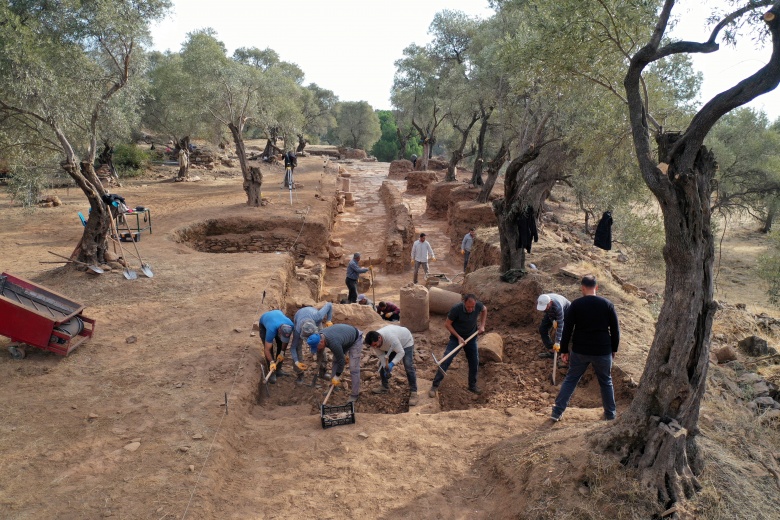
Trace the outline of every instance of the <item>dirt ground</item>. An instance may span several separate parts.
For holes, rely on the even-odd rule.
[[[89,209],[78,189],[53,189],[64,205],[31,211],[12,206],[5,193],[0,194],[0,270],[34,281],[87,306],[83,314],[97,320],[95,336],[65,358],[30,347],[23,361],[0,352],[0,517],[17,519],[148,518],[244,519],[249,518],[543,518],[531,510],[521,515],[508,488],[512,471],[498,472],[493,461],[508,465],[506,446],[518,439],[557,438],[603,428],[597,382],[587,375],[562,423],[553,426],[546,418],[558,389],[549,383],[550,360],[540,360],[536,325],[515,329],[488,317],[488,329],[504,336],[507,362],[480,366],[480,397],[466,391],[466,361],[458,356],[435,401],[424,396],[435,372],[431,354],[441,355],[447,338],[442,316],[432,318],[429,332],[414,334],[421,405],[408,407],[408,385],[402,371],[392,378],[390,395],[375,396],[369,390],[378,383],[371,360],[363,368],[363,385],[354,425],[322,429],[318,409],[325,389],[298,385],[284,377],[264,396],[259,390],[260,342],[251,329],[262,311],[282,307],[297,285],[294,264],[302,258],[285,252],[220,254],[200,252],[181,240],[182,231],[205,221],[300,222],[299,239],[316,241],[310,230],[330,227],[337,171],[319,157],[300,158],[295,180],[303,185],[290,204],[288,191],[280,189],[283,172],[280,166],[263,166],[265,208],[247,208],[237,169],[194,170],[201,182],[172,183],[173,168],[160,167],[116,190],[130,205],[151,208],[153,229],[137,243],[142,258],[154,268],[154,278],[139,276],[129,281],[116,271],[98,275],[38,262],[56,260],[47,251],[69,255],[82,233],[76,212]],[[377,191],[387,174],[388,164],[346,161],[341,165],[350,175],[356,204],[336,217],[329,232],[349,252],[360,251],[364,258],[382,258],[385,211]],[[653,335],[653,307],[605,281],[600,292],[615,302],[625,334],[614,377],[619,410],[628,406]],[[425,217],[425,195],[406,195],[418,232],[426,231],[439,259],[431,268],[453,278],[461,271],[459,252],[450,249],[446,221]],[[577,282],[552,270],[568,262],[563,242],[553,233],[544,233],[529,261],[539,263],[546,289],[576,298]],[[733,303],[747,302],[750,311],[778,314],[743,275],[722,271],[718,289]],[[760,248],[746,230],[723,243],[741,261],[728,269],[750,268]],[[411,281],[411,272],[387,276],[379,266],[372,298],[397,302],[399,287]],[[338,291],[343,285],[344,267],[325,271],[323,293]],[[550,494],[575,502],[588,500],[571,480]],[[576,222],[578,216],[563,205],[555,208],[564,221]],[[345,392],[333,395],[331,405],[344,402]],[[658,282],[658,274],[644,277],[645,286]],[[324,264],[327,258],[310,255],[305,258]],[[615,253],[598,256],[611,264]],[[393,181],[403,192],[405,181]]]

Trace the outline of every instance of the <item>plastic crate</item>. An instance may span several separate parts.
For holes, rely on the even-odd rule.
[[[343,405],[337,405],[333,406],[327,405],[321,405],[321,418],[322,428],[326,429],[330,427],[355,423],[355,419],[354,402],[350,402]]]

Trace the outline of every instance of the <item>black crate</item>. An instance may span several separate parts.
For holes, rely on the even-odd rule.
[[[349,402],[348,404],[332,406],[328,405],[321,405],[321,418],[322,428],[325,429],[330,427],[348,424],[355,424],[355,419],[354,402]]]

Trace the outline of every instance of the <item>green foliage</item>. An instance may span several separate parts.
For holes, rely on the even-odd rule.
[[[380,123],[381,133],[381,137],[373,146],[370,153],[380,161],[385,162],[390,162],[396,159],[400,150],[400,144],[397,133],[397,127],[394,116],[391,111],[377,111]]]
[[[25,167],[23,168],[15,168],[10,175],[7,182],[7,189],[10,194],[13,201],[20,204],[24,207],[32,207],[36,205],[41,198],[44,191],[51,186],[46,174],[41,169],[32,167]]]
[[[613,211],[613,235],[614,239],[624,243],[634,251],[639,259],[649,265],[660,265],[663,261],[663,250],[665,242],[665,237],[662,219],[647,205],[636,205],[626,206]]]
[[[150,157],[149,153],[141,148],[133,144],[117,144],[114,148],[113,163],[119,175],[123,177],[134,177],[140,175],[144,170],[148,164]]]
[[[774,231],[770,236],[767,252],[759,257],[759,268],[758,275],[768,283],[767,293],[769,297],[770,302],[777,306],[780,306],[780,231]]]
[[[381,136],[379,117],[368,103],[364,101],[357,102],[341,102],[337,117],[337,135],[341,144],[357,149],[369,150],[378,141]]]

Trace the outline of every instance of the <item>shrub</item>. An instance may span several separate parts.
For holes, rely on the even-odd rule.
[[[125,177],[134,177],[140,175],[147,166],[149,159],[149,153],[133,144],[117,144],[114,148],[113,159],[113,163],[118,175]]]
[[[47,176],[42,170],[35,168],[17,168],[12,170],[8,179],[8,190],[13,201],[20,203],[24,207],[34,207],[42,197],[42,193],[49,187],[49,182]]]

